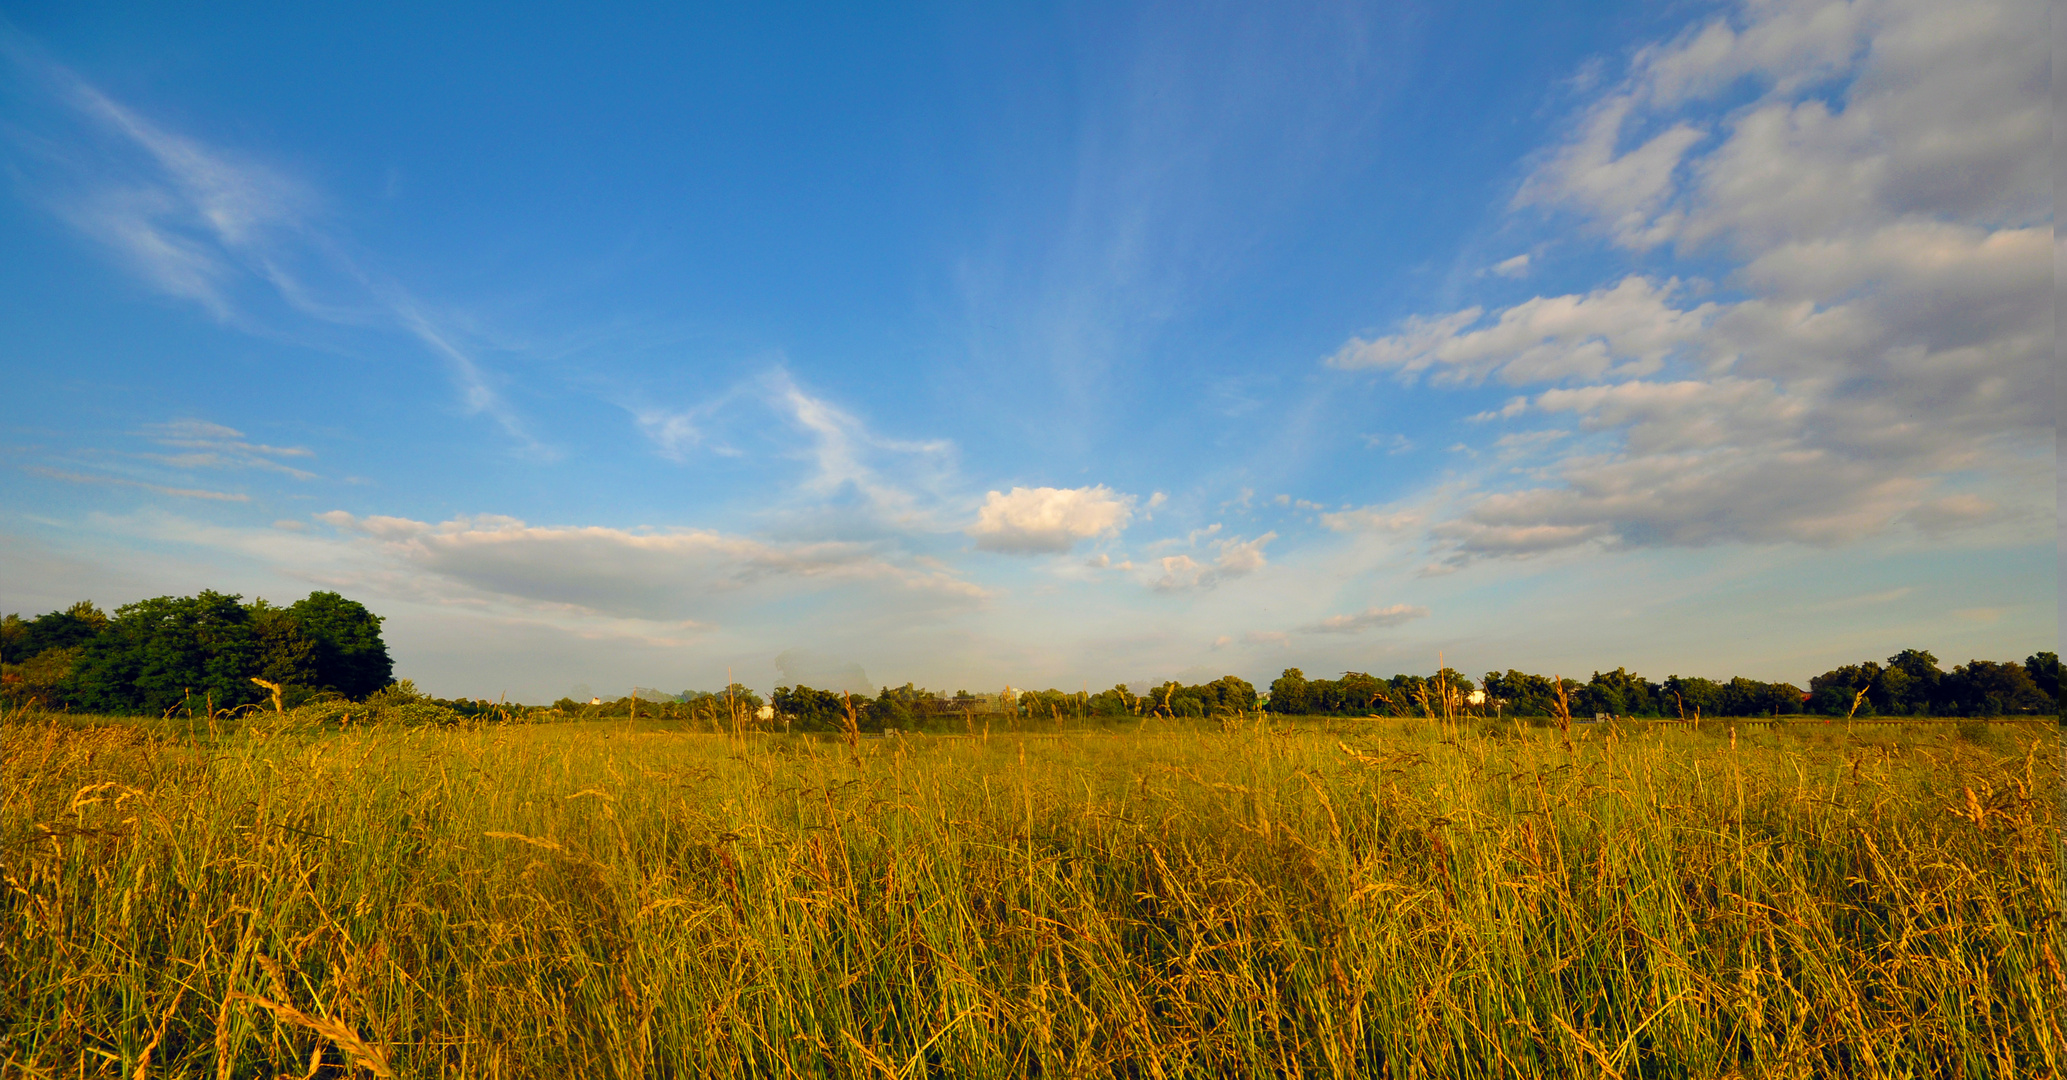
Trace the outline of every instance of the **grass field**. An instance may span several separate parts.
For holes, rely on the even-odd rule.
[[[273,720],[227,732],[31,716],[0,727],[0,1075],[13,1076],[885,1077],[1494,1076],[2058,1076],[2065,1065],[2059,727],[2047,725],[1588,727],[1566,748],[1557,731],[1382,720],[1295,728],[830,740],[697,734],[624,723],[334,730]]]

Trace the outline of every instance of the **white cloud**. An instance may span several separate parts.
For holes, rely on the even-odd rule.
[[[1345,369],[1382,368],[1410,376],[1427,370],[1438,384],[1476,383],[1495,375],[1509,383],[1553,381],[1568,378],[1630,377],[1655,372],[1675,352],[1700,339],[1718,307],[1711,303],[1684,310],[1672,302],[1683,291],[1677,281],[1658,283],[1633,274],[1617,284],[1582,295],[1538,297],[1499,312],[1490,326],[1474,328],[1484,313],[1477,306],[1444,316],[1408,318],[1400,333],[1371,340],[1353,339],[1327,361],[1332,366]]]
[[[1185,554],[1162,557],[1158,562],[1163,572],[1150,586],[1159,591],[1178,591],[1211,587],[1223,581],[1245,576],[1267,566],[1264,547],[1278,536],[1275,532],[1268,532],[1251,540],[1234,537],[1212,542],[1211,546],[1215,553],[1211,562],[1203,562]]]
[[[1396,533],[1421,525],[1426,517],[1418,511],[1382,511],[1372,506],[1322,514],[1319,520],[1324,527],[1336,532]]]
[[[1635,251],[1727,259],[1729,298],[1697,301],[1694,288],[1648,270],[1584,294],[1539,297],[1487,315],[1479,308],[1406,318],[1395,334],[1348,343],[1326,363],[1467,384],[1489,379],[1554,386],[1471,418],[1484,423],[1536,412],[1571,414],[1592,440],[1540,446],[1523,488],[1497,491],[1513,474],[1484,473],[1481,492],[1430,531],[1444,566],[1587,546],[1703,545],[1725,542],[1847,544],[1905,525],[1932,536],[1956,529],[2024,528],[2040,514],[2031,480],[2051,454],[2054,340],[2047,27],[2040,5],[2005,2],[1949,6],[1921,0],[1778,0],[1746,3],[1682,36],[1641,50],[1522,184],[1516,206],[1575,212],[1614,244]],[[1528,448],[1503,438],[1502,469]]]
[[[1375,627],[1394,627],[1415,619],[1428,616],[1430,612],[1426,607],[1404,604],[1395,604],[1384,607],[1369,607],[1358,613],[1329,616],[1312,625],[1300,629],[1304,633],[1351,634]]]
[[[1133,512],[1134,499],[1101,485],[1083,488],[1015,487],[1008,493],[989,491],[976,521],[965,530],[979,549],[1018,554],[1064,553],[1081,540],[1115,535],[1125,527]]]
[[[587,612],[622,618],[704,621],[752,603],[773,603],[788,595],[861,585],[938,603],[965,604],[983,597],[983,590],[936,566],[900,559],[871,545],[842,542],[777,543],[699,529],[629,530],[592,526],[532,526],[514,518],[492,515],[458,518],[436,524],[390,516],[358,516],[336,510],[315,517],[370,546],[391,581],[394,571],[407,571],[415,587],[455,597],[480,596],[571,606]]]
[[[864,498],[871,512],[888,523],[900,526],[934,528],[930,503],[938,501],[937,489],[952,470],[954,446],[945,440],[898,440],[874,434],[860,419],[823,398],[807,393],[785,371],[777,371],[766,380],[773,402],[813,443],[806,453],[816,470],[802,485],[807,493],[823,497],[851,490]],[[895,460],[900,482],[886,478],[879,462]]]
[[[1486,272],[1499,277],[1517,279],[1527,276],[1532,257],[1527,252],[1504,260],[1487,268]]]

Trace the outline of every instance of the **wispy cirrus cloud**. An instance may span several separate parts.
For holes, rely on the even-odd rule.
[[[1325,617],[1317,622],[1300,628],[1302,633],[1317,634],[1356,634],[1368,629],[1400,626],[1415,619],[1427,617],[1431,612],[1426,607],[1401,603],[1382,607],[1374,606],[1352,614],[1342,614]]]
[[[154,121],[46,56],[17,34],[0,34],[0,56],[34,91],[36,132],[18,124],[15,141],[40,167],[23,178],[56,216],[99,244],[146,284],[169,296],[192,302],[220,321],[266,333],[255,299],[266,294],[297,314],[323,323],[404,334],[441,361],[452,377],[465,412],[489,417],[530,453],[552,455],[533,435],[461,334],[401,285],[376,273],[350,254],[350,240],[325,216],[325,200],[314,187],[248,154],[218,147]]]
[[[1151,588],[1162,593],[1211,588],[1223,582],[1252,574],[1269,564],[1264,548],[1279,535],[1273,531],[1247,540],[1235,536],[1209,542],[1212,554],[1204,561],[1185,554],[1160,557],[1156,563],[1163,573],[1150,582]]]
[[[247,494],[215,491],[207,489],[183,488],[105,474],[91,474],[40,466],[24,466],[23,470],[31,474],[68,483],[128,487],[173,497],[226,502],[248,502],[251,497]]]
[[[206,421],[187,419],[146,426],[141,433],[160,445],[178,451],[174,453],[147,453],[139,456],[171,467],[193,469],[255,469],[279,473],[300,480],[316,479],[315,473],[285,463],[282,459],[305,459],[315,456],[307,447],[277,447],[248,441],[242,431]]]
[[[879,435],[853,413],[802,387],[787,371],[777,370],[766,379],[769,396],[776,408],[811,440],[804,454],[816,467],[801,485],[806,492],[825,498],[850,491],[860,496],[872,513],[892,524],[910,527],[940,528],[936,515],[944,483],[952,476],[955,447],[947,440],[902,440]],[[886,477],[881,461],[894,460],[901,482]]]

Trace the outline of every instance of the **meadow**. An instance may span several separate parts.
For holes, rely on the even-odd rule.
[[[1291,724],[1260,716],[1212,729],[1153,722],[1101,730],[855,738],[712,734],[651,722],[336,727],[288,715],[203,726],[19,714],[0,726],[0,1068],[5,1076],[789,1077],[1774,1077],[2056,1077],[2064,1069],[2060,729],[2055,723],[1586,725],[1574,730],[1388,719]]]

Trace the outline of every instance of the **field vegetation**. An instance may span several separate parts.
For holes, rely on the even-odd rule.
[[[1090,729],[909,736],[712,734],[696,721],[411,722],[413,701],[134,721],[16,711],[0,728],[0,1068],[5,1076],[895,1077],[1514,1076],[2057,1076],[2063,1070],[2059,727],[2044,723],[1553,724],[1239,716],[1207,724],[1151,715]]]

